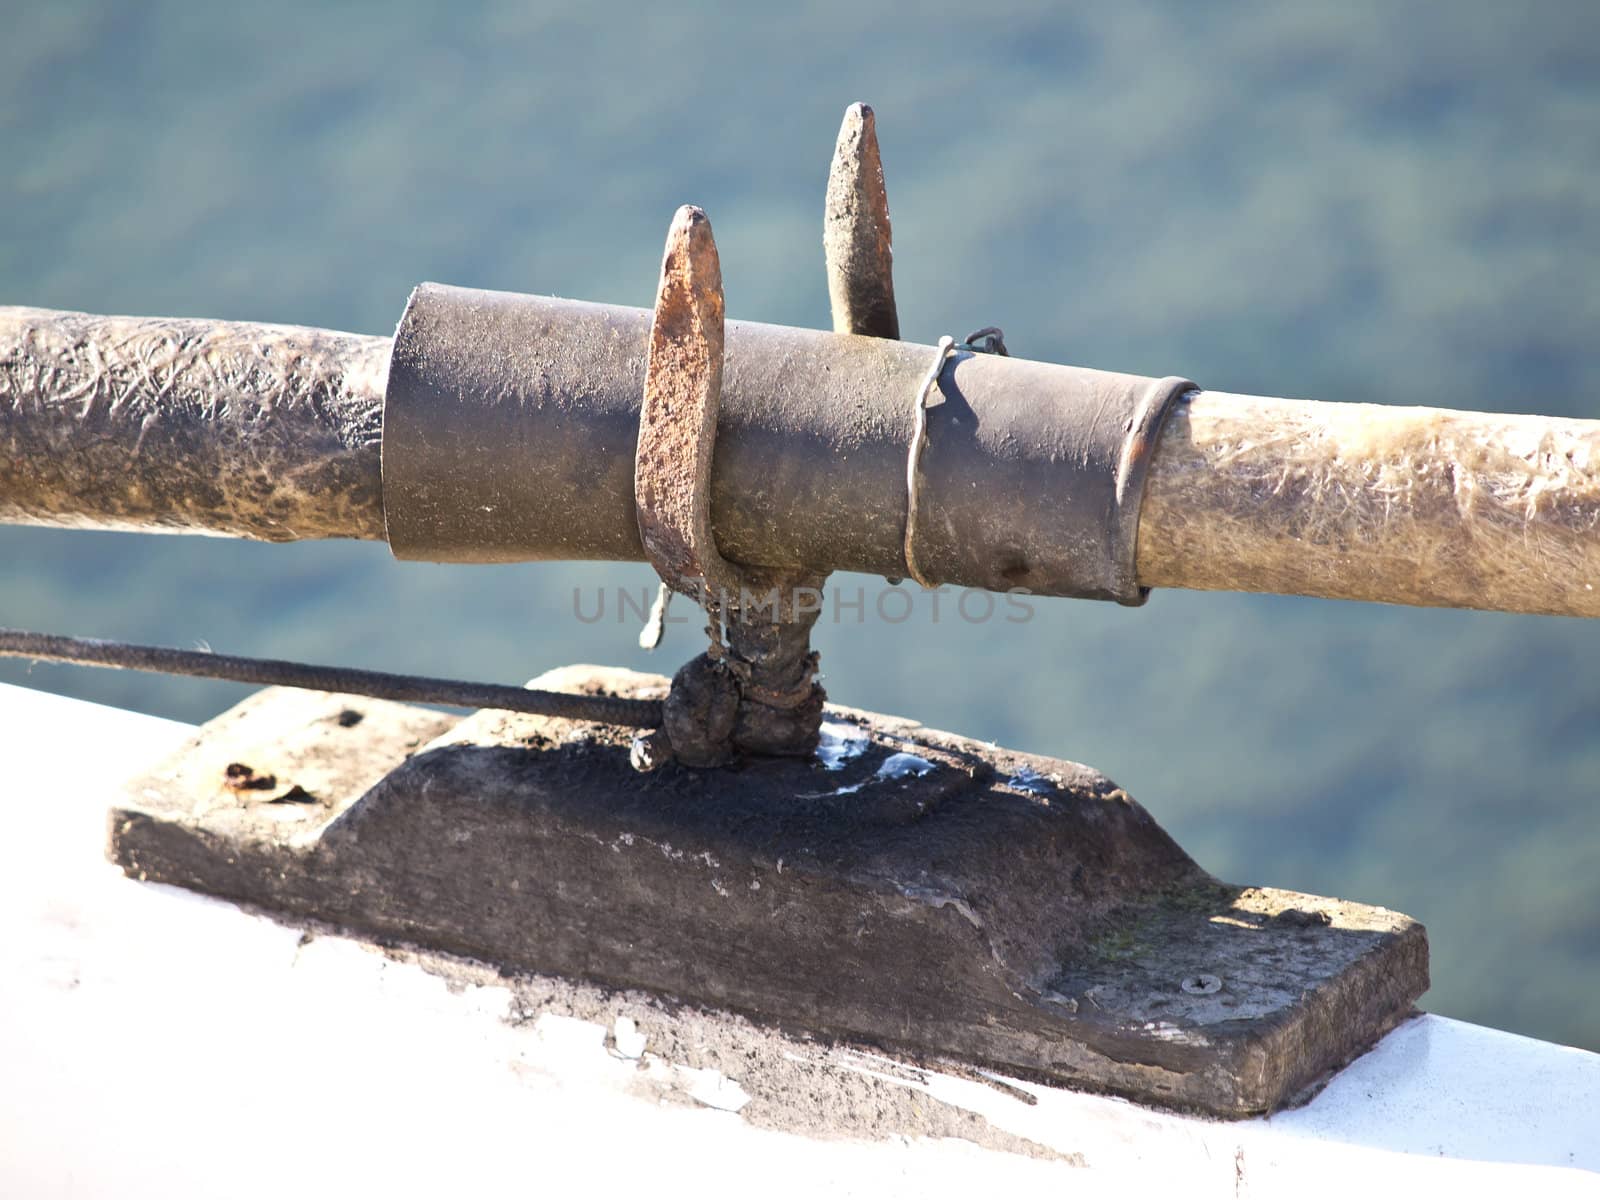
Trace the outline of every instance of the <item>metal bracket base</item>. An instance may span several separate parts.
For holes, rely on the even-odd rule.
[[[893,718],[830,707],[822,754],[838,761],[768,759],[708,772],[670,766],[643,776],[629,766],[629,730],[485,711],[466,718],[362,698],[269,689],[204,726],[186,749],[138,782],[111,816],[110,855],[128,874],[241,901],[287,920],[312,919],[374,938],[477,958],[503,968],[576,977],[741,1013],[783,1027],[1228,1117],[1264,1112],[1293,1102],[1407,1016],[1428,982],[1426,934],[1414,920],[1379,908],[1270,889],[1223,885],[1200,869],[1133,800],[1102,775],[1076,764],[1006,751]],[[667,681],[624,671],[575,666],[541,677],[539,686],[637,696],[661,696]]]

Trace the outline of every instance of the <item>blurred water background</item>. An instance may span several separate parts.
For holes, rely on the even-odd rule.
[[[998,322],[1016,353],[1267,394],[1599,417],[1600,9],[1589,3],[1244,3],[736,4],[344,3],[12,2],[0,45],[0,302],[121,313],[260,319],[387,334],[420,279],[649,305],[668,219],[680,202],[703,204],[715,222],[733,316],[826,327],[820,235],[822,186],[843,106],[860,98],[876,105],[892,204],[902,328],[915,341]],[[818,627],[828,687],[836,700],[1099,766],[1131,790],[1202,863],[1225,878],[1375,901],[1425,920],[1433,943],[1432,1011],[1600,1050],[1600,842],[1597,629],[1583,621],[1164,591],[1146,609],[1040,601],[1030,622],[969,622],[920,598],[911,621],[887,625],[871,603],[881,580],[834,578],[869,604]],[[565,661],[597,661],[666,671],[700,647],[681,631],[653,658],[635,648],[636,621],[575,619],[573,591],[647,587],[647,568],[560,564],[489,568],[396,564],[380,544],[264,546],[205,539],[0,528],[0,624],[513,682]],[[228,685],[0,662],[0,679],[199,722],[245,694]]]

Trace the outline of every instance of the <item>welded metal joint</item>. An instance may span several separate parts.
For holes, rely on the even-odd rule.
[[[741,751],[771,755],[805,755],[816,748],[825,696],[814,680],[818,657],[809,649],[809,631],[820,609],[821,575],[741,567],[723,558],[718,549],[710,518],[710,480],[720,408],[725,309],[719,260],[709,220],[701,209],[686,205],[677,211],[668,233],[647,349],[645,383],[635,460],[635,504],[641,544],[666,588],[695,600],[707,612],[710,648],[678,671],[664,705],[662,728],[636,742],[633,762],[638,769],[652,769],[671,758],[692,767],[723,765]]]

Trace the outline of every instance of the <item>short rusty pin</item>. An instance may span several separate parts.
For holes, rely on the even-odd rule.
[[[698,207],[683,206],[668,231],[649,342],[635,466],[635,509],[644,550],[666,588],[690,597],[707,609],[710,649],[678,671],[663,709],[663,728],[635,743],[634,766],[648,770],[671,758],[690,766],[714,766],[730,761],[737,749],[766,754],[809,754],[816,746],[824,695],[814,682],[816,655],[809,650],[809,631],[820,609],[820,577],[742,567],[721,557],[711,524],[710,484],[721,392],[725,310],[720,264],[709,219]]]
[[[724,332],[724,300],[719,259],[709,219],[701,209],[686,205],[677,211],[668,232],[651,328],[635,465],[636,513],[645,553],[667,587],[701,602],[712,616],[713,641],[720,642],[720,610],[727,596],[737,597],[741,581],[738,571],[719,555],[710,525],[710,478],[720,404]]]

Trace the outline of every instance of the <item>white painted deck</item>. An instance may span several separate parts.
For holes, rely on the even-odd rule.
[[[0,789],[6,818],[0,858],[0,1197],[538,1195],[1000,1195],[1019,1189],[1128,1196],[1127,1168],[1159,1177],[1184,1197],[1311,1195],[1472,1187],[1525,1195],[1600,1195],[1600,1056],[1430,1016],[1405,1025],[1341,1074],[1307,1107],[1266,1120],[1229,1124],[1177,1117],[1117,1101],[1019,1083],[1033,1105],[971,1080],[937,1076],[911,1086],[982,1113],[996,1126],[1085,1161],[1090,1169],[983,1149],[959,1140],[824,1141],[753,1127],[737,1114],[740,1082],[684,1070],[650,1053],[627,1059],[605,1049],[603,1027],[547,1013],[531,1026],[505,1023],[509,992],[494,986],[451,992],[440,979],[337,937],[300,946],[295,932],[213,900],[125,879],[103,859],[105,811],[125,777],[179,745],[190,727],[0,685]],[[673,1078],[701,1105],[652,1103],[632,1083],[642,1070]]]

